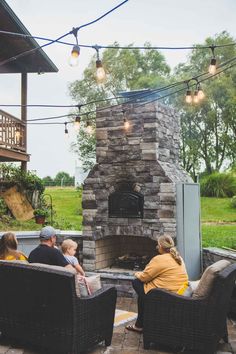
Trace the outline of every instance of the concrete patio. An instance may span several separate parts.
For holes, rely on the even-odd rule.
[[[125,325],[122,325],[115,328],[114,329],[112,344],[111,346],[107,348],[102,344],[95,347],[86,354],[90,354],[134,354],[138,353],[143,354],[177,354],[177,352],[170,351],[170,349],[166,348],[154,348],[151,350],[144,350],[143,348],[142,335],[136,334],[138,333],[129,332],[125,329]],[[228,354],[226,353],[236,354],[236,321],[229,320],[228,322],[229,340],[229,344],[221,343],[216,354]],[[11,343],[6,343],[0,342],[0,354],[46,354],[46,352],[35,351],[29,348],[19,348],[11,345]],[[136,304],[136,299],[132,298],[119,297],[117,301],[117,308],[122,309],[128,311],[137,311]],[[48,352],[47,352],[47,354],[53,354]]]

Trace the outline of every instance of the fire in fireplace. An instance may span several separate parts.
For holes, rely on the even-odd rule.
[[[114,263],[111,267],[121,268],[125,269],[136,270],[143,270],[145,267],[149,262],[151,258],[151,257],[147,255],[139,256],[141,255],[131,254],[126,254],[122,256],[116,258]]]

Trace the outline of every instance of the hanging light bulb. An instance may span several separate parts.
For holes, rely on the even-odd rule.
[[[195,104],[199,103],[198,91],[196,89],[194,92],[193,99],[193,103],[195,103]]]
[[[95,45],[93,48],[95,49],[97,54],[96,67],[96,77],[97,83],[101,84],[102,83],[105,81],[106,77],[106,73],[103,67],[102,62],[99,57],[99,46]]]
[[[71,55],[69,59],[69,65],[73,67],[78,65],[80,52],[80,47],[78,45],[74,45],[72,51],[71,50]]]
[[[188,89],[186,92],[185,100],[187,104],[188,102],[188,104],[192,103],[192,97],[191,90]]]
[[[125,118],[124,119],[124,128],[126,131],[130,128],[130,124],[128,120]]]
[[[198,96],[199,100],[201,100],[205,98],[205,95],[199,83],[198,88]]]
[[[69,137],[69,133],[67,127],[67,122],[64,123],[65,127],[65,131],[64,129],[65,137],[68,138]]]
[[[80,126],[81,120],[80,116],[76,116],[74,123],[75,129],[78,130],[79,130]]]
[[[208,69],[209,73],[212,75],[214,75],[216,72],[216,60],[214,52],[215,47],[213,46],[211,46],[212,54],[213,57],[212,57],[209,68]]]
[[[91,135],[93,131],[93,129],[91,124],[88,120],[86,123],[86,130],[87,134]]]
[[[96,60],[96,75],[97,81],[98,83],[102,83],[104,82],[106,78],[106,74],[102,64],[101,60]]]
[[[20,136],[21,138],[20,130],[17,128],[15,132],[15,140],[16,144],[19,144],[20,142]]]

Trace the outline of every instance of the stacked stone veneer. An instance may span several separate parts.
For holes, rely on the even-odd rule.
[[[178,164],[179,156],[179,119],[174,110],[162,105],[154,103],[149,103],[143,106],[136,104],[126,104],[116,109],[108,109],[97,113],[96,124],[96,136],[97,140],[96,155],[97,163],[85,180],[82,200],[83,206],[83,265],[86,270],[93,270],[103,268],[112,264],[115,258],[125,253],[134,252],[142,254],[147,250],[154,249],[154,243],[160,235],[166,233],[176,236],[176,183],[183,182],[191,182],[191,180]],[[144,214],[143,219],[123,218],[108,218],[108,195],[118,189],[120,183],[129,182],[133,190],[144,195]],[[131,125],[127,132],[124,127],[124,115]]]

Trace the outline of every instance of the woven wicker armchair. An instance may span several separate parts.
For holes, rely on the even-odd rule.
[[[0,261],[0,282],[1,286],[0,297],[0,331],[6,338],[24,345],[29,345],[49,353],[77,354],[90,348],[100,342],[105,340],[105,345],[110,345],[112,337],[114,317],[117,293],[115,287],[109,287],[99,290],[93,295],[83,298],[79,298],[76,296],[74,274],[68,272],[44,268],[32,265]]]
[[[180,296],[160,289],[154,289],[147,294],[145,300],[144,323],[143,339],[145,349],[149,349],[151,343],[167,345],[173,348],[184,348],[198,354],[213,354],[217,347],[218,343],[221,338],[228,342],[226,321],[229,304],[236,277],[236,264],[232,264],[219,273],[215,279],[209,296],[201,299]]]

